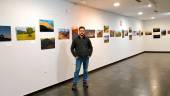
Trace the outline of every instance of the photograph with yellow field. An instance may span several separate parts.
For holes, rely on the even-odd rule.
[[[35,28],[33,27],[16,27],[17,39],[18,40],[35,40]]]
[[[40,20],[40,32],[54,32],[54,24],[53,20]]]

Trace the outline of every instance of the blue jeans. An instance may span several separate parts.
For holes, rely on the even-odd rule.
[[[89,57],[80,57],[76,58],[76,68],[74,73],[73,84],[77,84],[77,83],[79,79],[79,73],[81,68],[82,62],[83,64],[83,81],[87,81],[88,79],[88,67],[89,61]]]

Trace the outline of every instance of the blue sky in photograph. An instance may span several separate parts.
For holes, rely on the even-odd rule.
[[[3,35],[7,38],[11,38],[11,26],[0,26],[0,35]]]
[[[42,20],[41,18],[40,23],[42,22],[46,22],[52,26],[54,26],[53,20]]]

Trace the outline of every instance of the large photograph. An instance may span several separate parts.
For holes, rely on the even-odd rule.
[[[40,32],[54,32],[54,25],[53,20],[40,20]]]
[[[0,26],[0,41],[11,41],[11,26]]]
[[[35,40],[35,28],[33,27],[16,27],[17,40]]]

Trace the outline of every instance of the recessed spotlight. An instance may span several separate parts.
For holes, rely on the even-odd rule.
[[[86,4],[86,0],[81,0],[82,5],[83,4]]]
[[[119,2],[115,2],[113,5],[115,6],[113,7],[117,7],[121,5],[120,4]]]
[[[169,15],[170,15],[170,12],[166,13]]]
[[[155,17],[151,17],[151,19],[155,19]]]
[[[151,6],[152,8],[152,4],[148,4],[149,9]]]
[[[143,12],[138,12],[138,15],[143,15]]]

